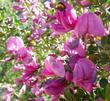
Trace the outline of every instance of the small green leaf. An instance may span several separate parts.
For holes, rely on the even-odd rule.
[[[108,83],[108,80],[106,78],[102,78],[99,83],[100,83],[100,86],[104,88],[105,88]]]
[[[105,97],[105,101],[110,101],[110,85],[109,83],[106,87]]]
[[[74,95],[70,93],[70,92],[65,90],[64,94],[65,98],[69,101],[74,101],[74,96],[73,98]]]
[[[101,39],[101,43],[103,47],[104,46],[106,45],[108,40],[106,39],[109,39],[105,36]]]
[[[97,97],[101,97],[104,98],[105,96],[104,97],[105,93],[104,88],[97,88],[95,92],[95,95],[96,93]]]
[[[109,48],[110,46],[109,47],[110,43],[110,35],[106,36],[104,36],[101,40],[102,47],[103,46],[107,48]]]

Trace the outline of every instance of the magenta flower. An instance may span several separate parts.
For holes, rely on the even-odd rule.
[[[61,3],[60,1],[56,8],[57,10],[56,9],[56,14],[55,15],[57,19],[56,23],[52,24],[52,29],[57,32],[62,32],[63,33],[68,31],[72,29],[74,29],[75,25],[76,25],[77,17],[76,12],[72,6],[66,2],[65,2],[62,0],[61,1]]]
[[[11,96],[13,92],[13,88],[9,87],[7,87],[5,93],[6,93],[6,97],[5,101],[11,101]]]
[[[66,80],[68,81],[72,81],[73,77],[73,72],[69,71],[67,71],[65,75]]]
[[[54,80],[56,79],[51,79],[47,80],[46,84],[45,85],[44,90],[47,94],[52,95],[58,96],[60,94],[64,91],[64,89],[66,86],[67,85],[65,79],[64,78],[60,78],[58,79]]]
[[[106,71],[110,71],[110,66],[109,65],[106,65],[102,66],[102,70],[103,69]]]
[[[21,80],[17,82],[19,83],[17,84],[22,83],[23,83],[28,86],[32,87],[36,84],[38,80],[35,74],[33,73],[29,73],[23,72],[22,77],[17,80]]]
[[[64,45],[64,49],[67,51],[69,51],[73,50],[78,47],[79,41],[79,39],[75,39],[72,38],[68,39],[66,43]]]
[[[81,5],[86,6],[90,5],[90,1],[88,0],[83,0],[79,3],[81,3]]]
[[[51,101],[58,101],[59,97],[60,96],[55,95],[51,95]]]
[[[45,31],[46,30],[42,28],[34,29],[36,28],[32,28],[32,33],[30,37],[29,36],[29,40],[35,39],[36,41],[40,41],[39,40]]]
[[[20,21],[24,23],[28,20],[29,14],[29,12],[25,11],[23,13],[19,15]]]
[[[37,62],[36,58],[33,57],[31,61],[29,62],[31,63],[24,64],[25,68],[24,72],[28,74],[33,73],[39,68],[39,64]]]
[[[72,71],[74,69],[75,65],[80,58],[81,60],[81,57],[80,56],[76,54],[77,55],[72,55],[69,59],[69,65]]]
[[[73,29],[75,26],[77,18],[76,12],[72,6],[66,2],[65,2],[62,0],[61,1],[57,7],[56,6],[57,10],[56,13],[56,17],[62,26],[66,29]],[[61,4],[63,7],[62,9],[60,6]]]
[[[19,71],[23,73],[22,74],[21,78],[17,79],[16,82],[17,84],[22,83],[26,84],[28,86],[33,86],[37,81],[35,74],[35,71],[38,70],[39,66],[38,62],[37,61],[36,57],[33,56],[32,47],[27,47],[29,48],[23,47],[21,48],[17,51],[16,52],[16,62],[19,62],[23,64],[19,65],[16,65],[14,68],[15,71]]]
[[[70,54],[77,54],[81,56],[85,56],[86,52],[85,46],[83,42],[81,41],[83,40],[77,39],[69,38],[71,39],[68,39],[66,43],[64,45],[64,50],[68,52]]]
[[[93,88],[93,84],[96,78],[96,68],[95,64],[91,61],[85,58],[81,59],[79,59],[77,63],[75,65],[73,73],[73,81],[74,83],[88,92],[91,92]]]
[[[68,30],[64,28],[61,24],[57,24],[53,23],[55,24],[51,24],[51,27],[53,31],[52,34],[52,36],[58,36],[60,32],[61,35],[62,34],[66,33]]]
[[[20,37],[16,36],[13,36],[9,38],[8,39],[6,43],[7,51],[10,53],[15,53],[16,52],[23,47],[24,47],[24,45],[23,41]]]
[[[94,13],[90,12],[89,12],[82,14],[78,19],[78,20],[77,24],[75,28],[75,33],[81,35],[82,36],[83,35],[87,35],[85,34],[92,36],[100,36],[101,37],[105,35],[105,29],[103,23],[99,17]]]
[[[53,56],[48,56],[45,61],[45,68],[42,72],[43,75],[53,75],[54,74],[60,77],[64,77],[65,73],[65,69],[63,63],[57,59]]]
[[[44,89],[41,87],[36,83],[32,88],[31,91],[34,95],[39,96],[40,96],[44,93]]]
[[[45,67],[41,72],[42,75],[49,76],[53,76],[55,74],[51,71],[48,71]]]
[[[23,66],[25,65],[19,64],[16,65],[16,63],[13,68],[14,73],[15,72],[24,70],[25,67]]]
[[[26,1],[24,0],[17,0],[15,1],[21,4],[22,4]]]
[[[21,48],[17,51],[16,56],[17,54],[17,60],[20,61],[21,61],[25,64],[31,63],[29,62],[32,61],[32,57],[33,53],[32,50],[24,47],[22,48]]]
[[[18,50],[16,56],[17,56],[17,60],[19,63],[19,61],[23,63],[22,66],[23,64],[23,68],[19,69],[21,68],[18,67],[14,68],[16,70],[21,70],[22,69],[21,73],[22,71],[22,75],[21,78],[17,79],[16,82],[17,84],[22,83],[26,84],[27,86],[31,86],[35,85],[35,84],[37,81],[37,79],[35,75],[35,71],[38,70],[39,66],[39,65],[36,58],[33,56],[32,48],[31,47],[27,48],[24,47]]]
[[[18,11],[21,11],[25,8],[21,5],[18,5],[17,7],[17,5],[13,5],[13,8]]]
[[[39,63],[38,65],[37,60],[34,56],[33,58],[33,54],[32,49],[25,48],[21,48],[17,53],[17,60],[23,62],[25,68],[24,69],[25,73],[29,74],[35,72],[39,67]]]

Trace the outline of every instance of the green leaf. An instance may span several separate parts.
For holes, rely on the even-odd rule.
[[[88,54],[95,54],[93,53],[97,51],[97,48],[95,44],[91,44],[88,48]]]
[[[105,88],[108,83],[108,80],[106,78],[102,78],[99,83],[101,87]]]
[[[65,89],[64,94],[65,98],[69,101],[74,101],[74,97],[72,96],[75,96],[68,91],[66,90]]]
[[[105,101],[110,101],[110,85],[109,83],[106,87],[105,97]]]
[[[105,97],[105,93],[104,88],[97,88],[95,92],[95,93],[97,97],[100,97],[104,98]]]
[[[109,48],[110,46],[109,47],[110,43],[110,35],[106,36],[104,36],[101,40],[102,47],[103,46],[107,48]]]
[[[84,98],[86,98],[86,96],[85,92],[81,89],[77,89],[77,94],[76,92],[75,96],[77,100],[78,101],[80,101]]]
[[[105,35],[101,40],[102,47],[103,45],[104,47],[107,43],[107,39],[108,39]]]
[[[110,3],[110,0],[107,0],[107,3]]]

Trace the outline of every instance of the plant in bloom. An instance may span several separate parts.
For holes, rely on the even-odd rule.
[[[105,9],[110,6],[103,1],[79,0],[57,0],[59,1],[51,0],[15,0],[12,4],[12,11],[15,11],[10,15],[13,16],[12,21],[2,22],[10,24],[13,23],[11,28],[4,28],[4,25],[1,24],[0,28],[0,34],[8,29],[6,36],[4,33],[5,38],[1,39],[3,40],[7,39],[5,43],[6,43],[6,53],[3,49],[3,54],[1,54],[2,49],[0,44],[0,54],[7,57],[0,61],[0,65],[6,63],[0,67],[4,68],[0,70],[3,75],[10,73],[9,77],[15,80],[8,79],[8,76],[4,76],[2,81],[3,83],[6,78],[8,83],[13,84],[15,83],[16,87],[12,87],[13,91],[8,88],[5,90],[6,101],[14,101],[18,100],[29,101],[105,101],[109,101],[110,97],[107,92],[110,92],[110,74],[109,76],[110,68],[110,53],[110,38],[108,26],[109,26],[108,14]],[[8,66],[10,68],[6,70],[4,67]],[[13,31],[12,35],[8,33]],[[0,24],[2,21],[0,16],[0,18]],[[59,35],[61,37],[55,37]],[[15,72],[9,72],[13,70]],[[5,69],[5,73],[3,70]]]

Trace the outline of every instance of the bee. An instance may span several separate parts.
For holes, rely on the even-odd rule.
[[[60,2],[56,5],[56,9],[61,10],[59,11],[64,11],[66,8],[66,6],[61,2]]]

